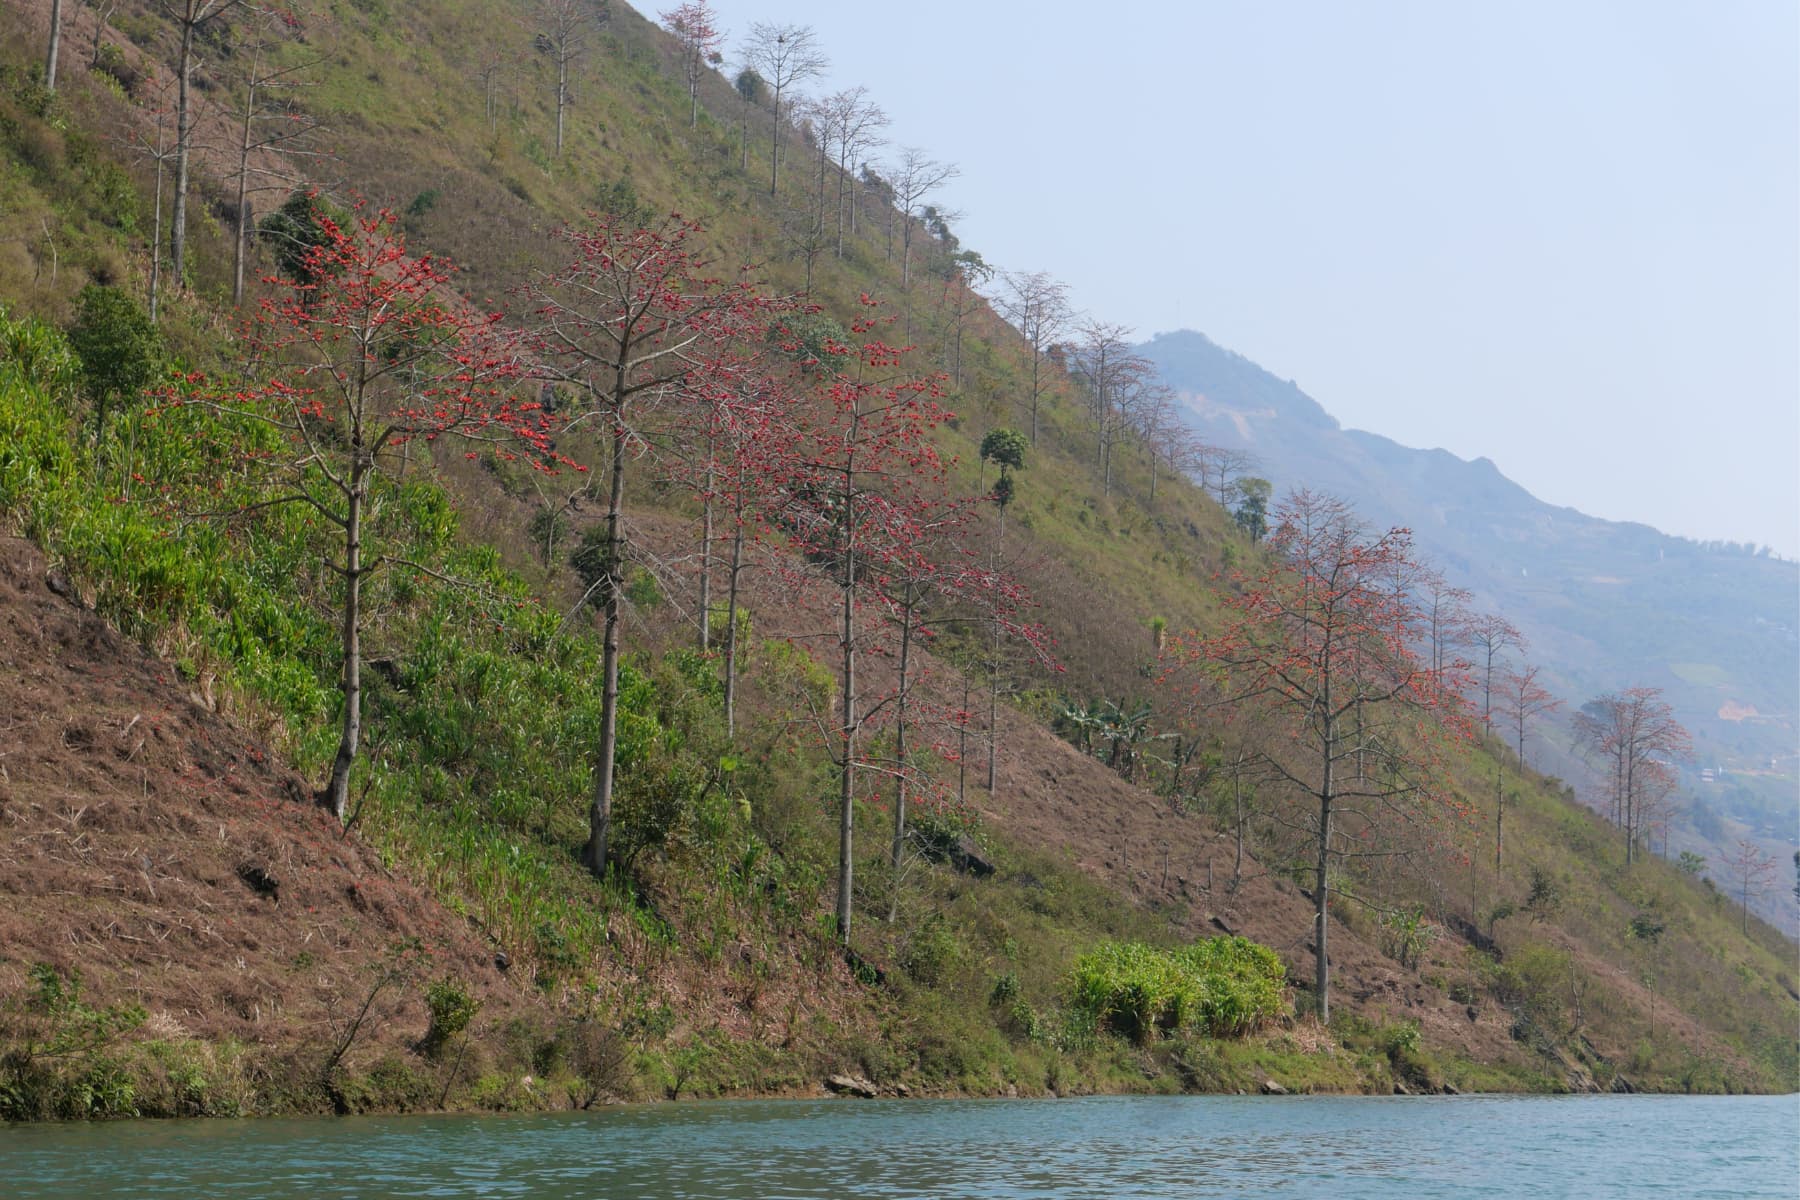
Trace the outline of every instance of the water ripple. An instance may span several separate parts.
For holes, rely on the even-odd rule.
[[[1800,1099],[1791,1097],[1107,1098],[1062,1101],[762,1102],[669,1105],[551,1116],[133,1123],[0,1128],[0,1184],[8,1197],[159,1198],[537,1198],[545,1200],[812,1200],[867,1197],[885,1200],[1119,1200],[1262,1196],[1381,1200],[1447,1197],[1795,1197],[1800,1170]]]

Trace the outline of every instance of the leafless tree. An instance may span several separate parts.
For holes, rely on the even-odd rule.
[[[150,114],[154,119],[154,134],[141,131],[133,137],[132,150],[154,163],[153,224],[150,249],[152,254],[148,309],[150,320],[154,323],[158,320],[163,258],[163,237],[164,187],[168,164],[176,158],[177,148],[170,136],[171,109],[168,102],[167,87],[165,82],[159,89]]]
[[[770,194],[774,196],[778,183],[780,131],[783,114],[783,95],[799,82],[822,75],[829,66],[829,60],[817,43],[816,35],[810,26],[757,22],[752,24],[750,38],[744,50],[746,60],[768,86],[772,94],[771,117],[771,175]]]
[[[1723,854],[1722,859],[1735,880],[1742,907],[1741,930],[1747,934],[1749,913],[1751,900],[1765,894],[1773,875],[1776,859],[1765,853],[1753,840],[1743,839],[1738,842],[1736,849]]]
[[[976,251],[964,251],[953,254],[944,271],[944,284],[940,297],[939,308],[947,328],[947,335],[944,339],[944,358],[954,386],[961,387],[963,380],[963,345],[968,319],[986,307],[986,302],[977,289],[991,277],[993,271]]]
[[[959,170],[955,165],[932,160],[918,147],[904,147],[889,179],[894,195],[894,206],[899,218],[902,244],[902,290],[910,287],[910,253],[915,225],[915,213],[925,197],[959,175]]]
[[[719,49],[724,36],[717,26],[717,15],[705,0],[688,0],[673,9],[659,13],[660,19],[679,47],[682,76],[690,95],[690,128],[697,126],[698,108],[698,89],[707,69],[720,60]]]
[[[496,41],[481,48],[475,71],[475,77],[481,84],[484,102],[484,114],[490,133],[494,130],[497,98],[501,81],[508,70],[517,67],[517,57],[504,43]]]
[[[1523,753],[1528,724],[1533,718],[1561,707],[1563,703],[1537,682],[1541,671],[1541,666],[1527,664],[1520,672],[1505,672],[1500,700],[1500,713],[1512,720],[1516,736],[1515,749],[1521,767],[1528,765]]]
[[[1030,414],[1029,436],[1033,446],[1037,444],[1040,422],[1040,404],[1047,387],[1044,365],[1050,346],[1056,343],[1067,329],[1073,317],[1067,300],[1068,286],[1042,271],[1030,272],[1005,272],[1002,276],[1002,291],[999,301],[1000,313],[1026,338],[1031,354],[1031,374],[1026,406]]]
[[[1149,362],[1131,350],[1130,328],[1090,317],[1081,324],[1073,358],[1073,370],[1087,391],[1096,440],[1096,464],[1104,475],[1106,491],[1110,493],[1112,452],[1124,427],[1125,414],[1141,396],[1141,390],[1154,375]]]
[[[1516,626],[1497,614],[1479,614],[1469,622],[1467,629],[1469,643],[1478,655],[1482,677],[1483,694],[1482,721],[1484,732],[1491,728],[1493,707],[1494,670],[1507,649],[1523,649],[1526,641]]]
[[[780,223],[781,237],[790,257],[804,263],[804,292],[811,292],[817,261],[830,247],[829,235],[823,228],[814,209],[806,207],[784,207]]]
[[[817,106],[821,121],[836,152],[838,169],[835,223],[836,256],[842,258],[846,215],[846,189],[854,185],[852,170],[862,154],[883,143],[878,131],[888,125],[888,118],[881,108],[868,99],[866,87],[857,86],[834,93],[822,99]]]
[[[1150,470],[1150,479],[1147,506],[1154,507],[1159,478],[1166,470],[1172,472],[1181,432],[1184,428],[1174,390],[1152,378],[1145,387],[1132,419]]]
[[[172,268],[178,282],[183,276],[185,265],[187,211],[193,134],[193,72],[196,64],[198,39],[204,29],[243,4],[245,0],[157,0],[158,8],[174,22],[179,34],[175,151],[176,173],[173,214],[171,222]]]
[[[1634,861],[1643,815],[1640,801],[1653,789],[1670,761],[1686,758],[1691,752],[1691,737],[1656,687],[1636,687],[1592,699],[1575,715],[1573,723],[1578,746],[1600,762],[1606,772],[1611,819],[1626,833],[1626,864]]]
[[[302,176],[293,166],[295,159],[316,158],[323,153],[310,145],[319,123],[297,99],[305,73],[324,60],[320,54],[282,66],[275,48],[300,30],[298,19],[286,10],[272,9],[257,13],[252,28],[247,31],[233,57],[241,64],[242,106],[235,115],[238,125],[236,152],[234,210],[237,215],[233,257],[233,304],[242,304],[249,232],[254,224],[250,196],[268,190],[288,191]]]
[[[1450,669],[1464,665],[1455,659],[1456,651],[1468,643],[1471,616],[1466,606],[1472,594],[1467,590],[1450,584],[1445,576],[1434,567],[1426,566],[1419,572],[1415,588],[1418,606],[1424,617],[1424,631],[1427,637],[1428,663],[1440,686]]]
[[[1202,449],[1197,466],[1197,472],[1205,489],[1210,492],[1221,507],[1230,508],[1236,482],[1240,477],[1255,471],[1261,466],[1258,458],[1250,452],[1221,446],[1206,445]]]
[[[93,69],[99,65],[104,33],[108,27],[112,16],[120,6],[122,0],[87,0],[88,7],[92,9],[94,16],[94,29],[90,52],[89,67]]]
[[[610,19],[608,0],[540,0],[540,27],[535,40],[538,51],[549,56],[555,71],[555,96],[556,118],[555,155],[560,158],[564,149],[566,112],[572,102],[572,74],[590,52],[592,36]]]

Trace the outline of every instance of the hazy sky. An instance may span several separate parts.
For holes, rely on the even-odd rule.
[[[1685,535],[1761,542],[1800,556],[1800,8],[1791,0],[1424,3],[1246,0],[857,4],[834,0],[713,0],[735,52],[753,20],[812,25],[834,65],[813,92],[864,83],[893,119],[890,140],[960,164],[963,175],[942,193],[963,243],[1000,267],[1047,270],[1071,284],[1076,305],[1140,333],[1194,327],[1305,388],[1345,424],[1470,457],[1485,455],[1543,499]]]

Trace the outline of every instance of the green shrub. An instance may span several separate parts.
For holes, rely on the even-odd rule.
[[[1107,943],[1077,960],[1071,982],[1073,1004],[1113,1031],[1141,1044],[1158,1031],[1174,1032],[1193,1027],[1217,1037],[1242,1035],[1285,1012],[1285,968],[1273,951],[1241,937],[1210,938],[1171,952],[1138,943]]]
[[[1425,951],[1438,934],[1438,927],[1425,919],[1423,909],[1412,907],[1399,909],[1383,915],[1381,919],[1381,946],[1384,953],[1406,967],[1417,968]]]
[[[94,1008],[83,1000],[80,975],[63,975],[49,964],[39,963],[30,968],[31,992],[11,1000],[0,1027],[0,1041],[9,1047],[0,1058],[0,1120],[81,1119],[137,1115],[135,1078],[115,1053],[123,1036],[143,1023],[147,1013],[137,1004]]]
[[[76,299],[76,316],[68,332],[68,343],[78,359],[82,386],[91,404],[93,436],[98,440],[113,405],[132,402],[155,377],[162,354],[160,338],[147,313],[121,288],[90,284],[82,289]]]
[[[420,1050],[429,1057],[437,1057],[450,1041],[465,1030],[480,1007],[480,1002],[472,996],[465,985],[456,979],[445,977],[428,984],[425,996],[430,1019],[428,1029],[420,1044]]]

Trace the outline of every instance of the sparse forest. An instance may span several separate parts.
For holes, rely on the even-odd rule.
[[[1631,687],[1578,708],[1580,742],[1611,786],[1595,815],[1529,761],[1557,705],[1514,625],[1446,582],[1403,530],[1371,527],[1346,504],[1198,436],[1126,327],[1076,310],[1047,270],[992,266],[959,240],[945,197],[963,169],[907,144],[865,87],[814,96],[831,48],[779,15],[733,31],[703,2],[645,18],[615,0],[333,6],[125,2],[1,10],[0,136],[18,216],[0,270],[0,512],[13,656],[46,639],[80,642],[65,712],[22,672],[12,703],[46,713],[0,778],[0,811],[31,834],[0,886],[22,915],[0,960],[0,1117],[586,1107],[608,1098],[792,1092],[847,1074],[889,1094],[1253,1087],[1279,1076],[1294,1090],[1776,1090],[1794,1085],[1792,942],[1749,913],[1774,868],[1753,842],[1719,865],[1666,861],[1687,735],[1653,687]],[[30,880],[62,878],[61,893],[129,876],[115,919],[90,923]],[[174,1066],[206,1061],[187,1093]],[[442,153],[402,129],[441,130]]]

